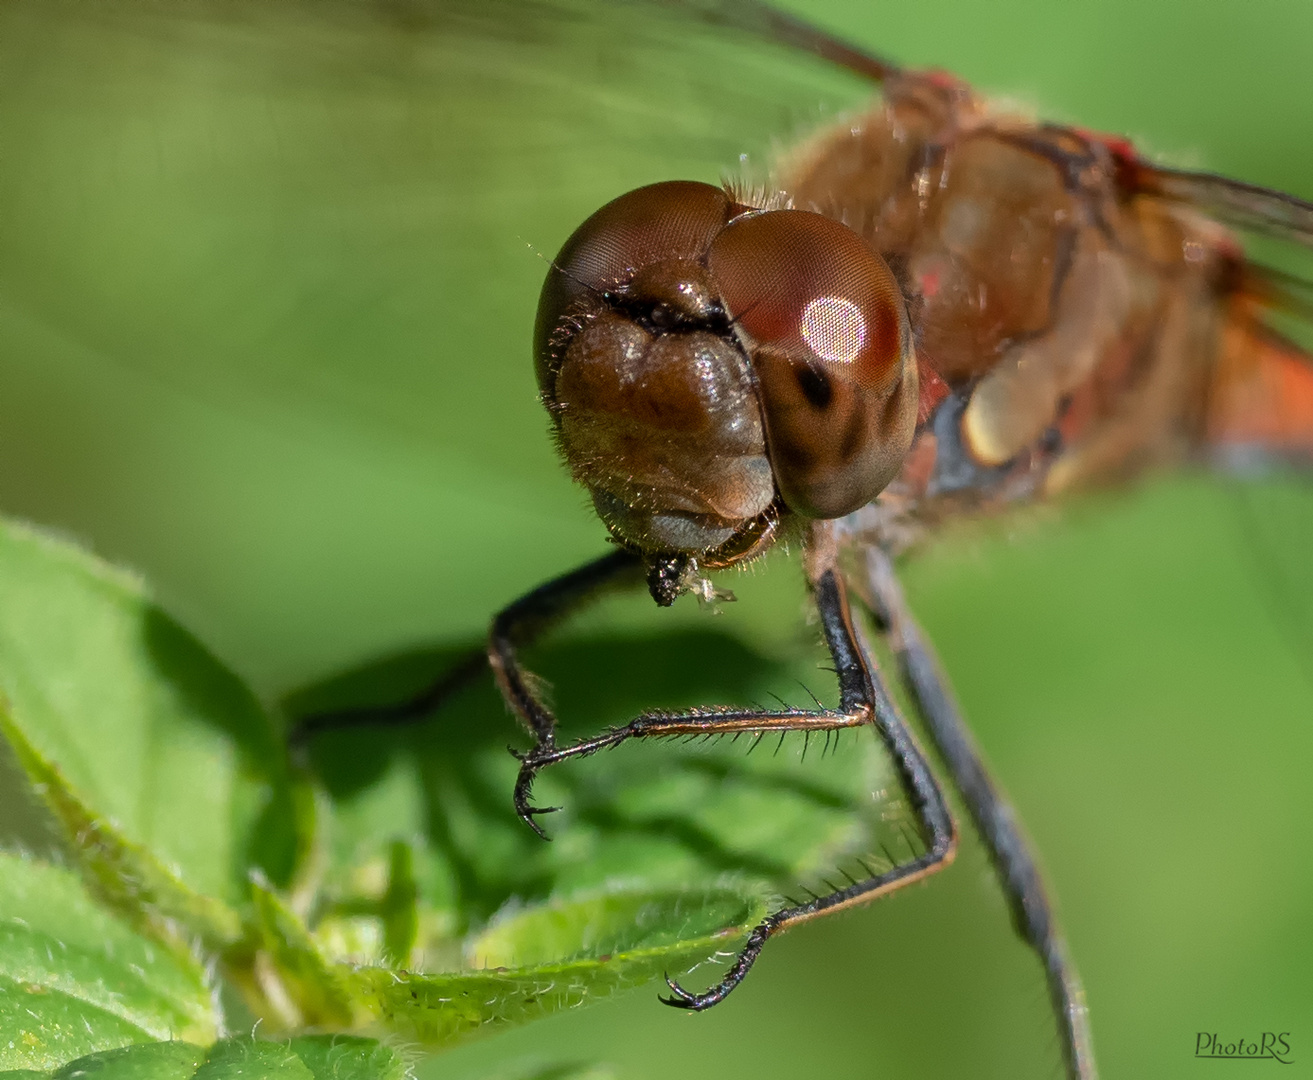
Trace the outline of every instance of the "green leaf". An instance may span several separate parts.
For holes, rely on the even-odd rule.
[[[53,1073],[52,1080],[80,1080],[84,1077],[94,1077],[98,1080],[189,1080],[207,1057],[204,1048],[186,1042],[171,1041],[144,1044],[89,1055],[70,1062]]]
[[[299,917],[270,888],[257,880],[252,883],[255,917],[260,933],[260,945],[281,982],[282,989],[295,1013],[286,1020],[297,1026],[340,1028],[351,1027],[353,1020],[351,995],[347,984],[349,969],[344,965],[334,965],[324,957]]]
[[[0,852],[0,1068],[50,1068],[75,1056],[131,1043],[177,1036],[204,1042],[214,1038],[216,1027],[211,991],[199,962],[143,939],[92,901],[73,872]]]
[[[293,1050],[289,1043],[260,1041],[244,1038],[224,1040],[212,1047],[204,1062],[194,1075],[196,1080],[235,1080],[239,1077],[258,1077],[262,1080],[313,1080],[314,1074]]]
[[[474,967],[495,969],[551,965],[563,960],[584,961],[619,972],[627,966],[632,970],[661,963],[674,970],[688,964],[731,942],[765,916],[765,899],[746,903],[741,891],[722,888],[693,891],[649,892],[615,889],[588,896],[551,902],[501,917],[466,946]]]
[[[382,1032],[433,1047],[452,1044],[482,1030],[525,1021],[642,983],[668,972],[680,974],[743,937],[765,914],[764,901],[750,902],[734,889],[655,893],[620,889],[534,908],[506,916],[469,944],[470,970],[435,974],[330,962],[291,909],[276,894],[257,883],[253,886],[262,948],[269,962],[265,978],[276,977],[297,1022],[305,1025]]]
[[[70,790],[60,771],[33,748],[6,710],[0,706],[0,734],[6,738],[34,788],[41,795],[70,842],[87,883],[102,901],[141,932],[184,954],[188,949],[192,936],[214,949],[234,944],[241,932],[239,915],[221,902],[191,890],[145,847],[125,839],[110,821],[99,816]]]
[[[298,1037],[290,1040],[290,1047],[316,1080],[402,1080],[408,1073],[404,1059],[393,1049],[374,1040],[347,1036],[316,1035]]]
[[[342,1036],[305,1036],[282,1042],[258,1041],[248,1036],[222,1040],[207,1049],[177,1041],[144,1044],[82,1056],[51,1072],[0,1072],[0,1080],[71,1080],[94,1077],[98,1080],[236,1080],[255,1077],[261,1080],[401,1080],[407,1073],[404,1061],[395,1051],[373,1040]]]
[[[47,989],[37,984],[23,984],[0,978],[0,1029],[7,1037],[0,1045],[0,1064],[55,1063],[102,1046],[123,1046],[149,1037],[147,1032],[119,1015],[105,1011],[60,991]]]
[[[471,945],[477,963],[487,961],[489,970],[427,975],[361,967],[354,975],[355,992],[384,1029],[429,1045],[449,1045],[489,1027],[520,1023],[671,974],[682,974],[719,951],[732,948],[765,913],[765,903],[746,899],[733,889],[652,893],[622,890],[529,910],[501,921]]]
[[[280,883],[289,879],[296,856],[298,815],[282,747],[266,714],[246,688],[152,602],[139,582],[67,543],[11,523],[0,523],[0,689],[9,704],[5,730],[32,782],[42,786],[73,845],[98,868],[93,873],[103,888],[126,902],[133,875],[140,872],[147,903],[162,903],[164,917],[183,918],[183,930],[208,937],[232,931],[223,918],[193,925],[187,914],[196,904],[173,908],[151,880],[163,874],[190,895],[234,905],[246,898],[248,870],[256,866]]]

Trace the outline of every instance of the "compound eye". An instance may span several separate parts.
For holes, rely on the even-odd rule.
[[[569,312],[590,294],[616,288],[653,263],[670,260],[702,260],[711,241],[730,217],[733,206],[723,190],[701,182],[669,181],[635,189],[606,204],[586,220],[565,243],[548,274],[541,293],[535,331],[535,361],[540,389],[551,395],[552,338]]]
[[[815,518],[840,517],[866,504],[897,475],[915,432],[918,387],[908,319],[900,290],[886,263],[860,236],[838,222],[810,212],[785,210],[747,214],[734,220],[715,237],[707,254],[711,275],[749,353],[759,386],[768,447],[777,486],[786,504],[796,512]]]

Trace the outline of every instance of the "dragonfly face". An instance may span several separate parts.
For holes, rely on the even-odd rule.
[[[608,204],[575,232],[553,264],[540,300],[535,358],[540,392],[553,417],[558,444],[576,480],[588,487],[602,520],[621,543],[654,557],[689,556],[725,566],[767,547],[781,512],[812,518],[838,518],[867,504],[900,470],[916,424],[918,383],[905,304],[887,264],[850,229],[812,212],[744,206],[708,184],[669,182],[634,191]]]

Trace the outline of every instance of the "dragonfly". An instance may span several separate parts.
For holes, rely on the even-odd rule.
[[[1234,229],[1313,247],[1313,203],[1215,174],[1157,166],[1125,139],[1008,111],[946,72],[907,70],[776,10],[749,2],[680,5],[688,17],[813,54],[879,88],[875,104],[783,155],[765,184],[659,181],[618,196],[587,219],[549,263],[532,347],[538,387],[565,465],[587,492],[616,550],[531,591],[495,616],[486,654],[505,699],[535,741],[521,757],[513,804],[528,826],[544,835],[531,789],[540,772],[630,741],[688,736],[749,738],[873,727],[891,755],[917,814],[922,850],[912,858],[770,913],[715,984],[697,991],[670,979],[665,1004],[698,1012],[719,1004],[744,980],[770,939],[791,927],[881,897],[950,865],[959,831],[943,790],[951,782],[989,850],[1019,933],[1041,960],[1070,1078],[1096,1076],[1089,1007],[1030,842],[965,723],[941,664],[900,590],[893,560],[947,522],[1114,482],[1185,461],[1253,455],[1303,462],[1313,456],[1313,357],[1269,323],[1273,313],[1309,318],[1313,295],[1308,283],[1248,260]],[[556,718],[519,658],[523,648],[616,584],[643,584],[662,608],[688,593],[709,601],[724,596],[706,574],[750,563],[783,539],[796,543],[839,685],[838,708],[712,706],[645,713],[590,738],[560,742]],[[941,780],[894,704],[851,610],[858,596],[889,640],[948,776]],[[485,660],[479,655],[389,719],[426,713]],[[353,712],[313,718],[319,728],[365,719]]]
[[[958,832],[932,768],[894,706],[850,613],[849,590],[861,591],[891,640],[934,742],[995,863],[1019,932],[1043,962],[1069,1077],[1089,1080],[1097,1074],[1086,999],[1026,835],[970,735],[938,660],[898,588],[891,559],[941,520],[1124,477],[1210,450],[1257,446],[1295,457],[1313,452],[1313,358],[1266,324],[1271,309],[1309,315],[1308,286],[1248,262],[1227,224],[1313,247],[1313,203],[1219,176],[1153,166],[1123,139],[1007,115],[947,73],[906,71],[768,8],[731,4],[713,14],[811,51],[870,78],[883,91],[875,108],[796,152],[765,191],[665,181],[611,201],[579,227],[553,262],[540,303],[534,353],[538,381],[563,457],[621,550],[536,589],[495,618],[487,652],[506,700],[536,739],[523,761],[514,797],[519,815],[538,830],[529,790],[540,770],[634,739],[876,728],[917,808],[925,850],[914,859],[769,914],[715,985],[697,992],[669,979],[668,1005],[699,1011],[718,1004],[742,982],[770,938],[794,925],[880,897],[950,864]],[[518,647],[608,585],[641,569],[654,602],[667,607],[681,594],[715,595],[703,572],[751,561],[787,534],[800,537],[805,569],[841,690],[838,709],[711,707],[645,714],[591,738],[558,745],[555,718],[519,664]],[[857,571],[843,567],[850,548],[861,550]]]
[[[782,56],[799,63],[817,64],[817,68],[830,73],[817,78],[824,79],[842,79],[862,89],[857,96],[864,97],[876,88],[873,80],[887,81],[907,72],[897,72],[892,64],[783,18],[776,18],[767,9],[751,7],[751,5],[728,5],[720,9],[680,10],[677,6],[667,13],[652,13],[643,7],[604,9],[590,5],[526,5],[515,8],[516,17],[524,16],[512,31],[509,17],[505,25],[497,26],[498,18],[480,18],[472,11],[452,5],[450,22],[428,21],[422,9],[412,13],[410,19],[397,15],[393,27],[402,39],[408,34],[423,38],[425,34],[451,34],[454,42],[474,43],[472,50],[481,42],[486,52],[475,52],[475,59],[483,60],[515,50],[532,55],[535,48],[550,56],[562,37],[569,38],[573,52],[570,55],[589,55],[594,67],[607,70],[608,56],[619,38],[641,39],[644,35],[633,27],[645,30],[658,23],[668,31],[666,37],[659,37],[654,53],[666,71],[666,62],[676,55],[676,49],[688,50],[687,64],[674,68],[681,73],[676,83],[693,82],[693,71],[702,77],[717,80],[717,97],[714,109],[706,109],[702,91],[679,96],[680,85],[675,85],[675,103],[636,101],[634,93],[620,101],[606,93],[595,94],[599,101],[588,116],[592,121],[601,121],[601,134],[582,124],[584,110],[576,112],[580,99],[591,97],[588,72],[562,68],[552,72],[550,62],[531,69],[526,83],[542,90],[542,102],[576,94],[559,112],[537,127],[526,121],[513,134],[522,139],[526,132],[537,136],[538,143],[530,145],[526,151],[522,142],[514,155],[498,143],[504,131],[494,128],[467,132],[478,124],[453,121],[449,135],[458,138],[469,134],[470,142],[481,148],[470,160],[493,160],[497,156],[498,176],[508,165],[514,165],[517,154],[536,164],[552,149],[559,154],[559,146],[569,146],[571,140],[581,143],[585,152],[594,159],[607,160],[613,151],[633,151],[646,156],[641,169],[617,168],[614,180],[602,185],[594,176],[588,185],[581,185],[567,164],[559,165],[559,172],[535,171],[532,177],[521,176],[521,186],[531,177],[539,201],[536,203],[536,215],[552,220],[536,232],[520,224],[508,228],[512,233],[518,230],[539,243],[541,255],[549,259],[555,251],[555,244],[548,248],[541,237],[556,234],[557,241],[599,203],[633,188],[639,183],[695,174],[705,179],[714,178],[714,171],[730,165],[732,177],[735,157],[742,147],[749,147],[757,162],[764,160],[765,140],[757,134],[764,130],[768,135],[792,136],[794,127],[812,128],[816,120],[811,114],[806,123],[797,123],[797,114],[779,107],[779,102],[791,97],[793,101],[809,101],[810,84],[795,83],[786,73],[776,73],[775,63]],[[894,636],[903,643],[903,656],[921,655],[915,649],[915,624],[903,607],[896,580],[888,575],[888,564],[878,562],[882,556],[898,549],[901,539],[860,549],[878,561],[861,567],[841,566],[842,573],[835,577],[836,587],[845,593],[867,593],[860,603],[881,609],[886,633],[894,634],[895,626],[900,632]],[[754,89],[764,81],[769,81],[768,94],[759,100],[744,100],[746,94],[737,93],[737,68],[730,66],[720,76],[707,76],[695,60],[702,55],[699,50],[720,47],[720,42],[756,42],[746,48],[752,55],[762,55],[758,50],[767,50],[771,59],[771,80],[755,80]],[[916,329],[924,324],[924,312],[917,309],[920,303],[923,307],[931,290],[932,279],[909,262],[899,266],[897,258],[887,260],[909,315],[909,331],[918,360],[918,383],[933,384],[934,366],[929,371],[920,367],[920,358],[931,358],[934,351]],[[1092,133],[1078,133],[1079,137],[1089,139],[1096,152],[1109,156],[1117,171],[1130,172],[1133,168],[1145,168],[1141,181],[1150,182],[1156,177],[1165,182],[1170,178],[1184,182],[1184,176],[1169,171],[1152,172],[1152,165],[1116,140],[1097,138]],[[1275,216],[1261,208],[1255,211],[1252,198],[1246,211],[1245,203],[1239,201],[1239,206],[1217,205],[1217,199],[1225,194],[1240,194],[1232,185],[1214,185],[1209,197],[1208,185],[1194,193],[1185,193],[1174,201],[1183,203],[1199,203],[1201,209],[1226,216],[1241,211],[1251,214],[1242,224],[1252,225]],[[324,316],[323,328],[315,342],[322,384],[332,382],[332,376],[341,372],[334,367],[340,356],[335,352],[335,336],[344,337],[339,324],[333,322],[336,311],[318,310],[318,316]],[[444,429],[454,439],[479,446],[479,452],[492,460],[500,453],[512,457],[506,446],[520,447],[508,440],[485,440],[474,443],[480,435],[462,409],[456,409]],[[547,426],[541,415],[527,416],[516,412],[516,394],[524,389],[507,377],[505,382],[495,382],[499,375],[492,373],[496,386],[482,391],[489,398],[509,403],[499,413],[515,420],[517,425],[531,425],[536,436]],[[254,332],[231,350],[232,356],[260,356],[260,365],[252,365],[247,376],[276,382],[279,377],[294,382],[286,370],[279,369],[280,358],[287,350],[271,349],[266,353],[249,349],[242,353],[251,339],[260,340]],[[1271,277],[1261,281],[1252,279],[1241,283],[1241,296],[1261,308],[1272,302],[1281,307],[1288,293],[1293,293],[1294,283]],[[1260,424],[1247,432],[1251,438],[1246,438],[1242,420],[1262,420],[1265,424],[1272,413],[1260,410],[1232,414],[1222,427],[1237,436],[1236,446],[1262,444],[1275,440],[1271,429],[1263,429]],[[527,350],[528,328],[515,326],[512,342],[503,348],[500,325],[490,325],[483,332],[483,354],[523,354]],[[1067,1029],[1066,1040],[1070,1058],[1081,1068],[1081,1054],[1089,1049],[1082,1037],[1082,1013],[1063,1004],[1060,1024]],[[167,371],[167,379],[209,393],[213,388],[203,383],[210,370],[205,361]],[[409,189],[387,189],[397,219],[407,217],[402,211],[431,211],[431,206]],[[1061,960],[1058,981],[1063,1000],[1078,1004],[1077,984],[1058,948],[1054,954]],[[477,310],[483,314],[483,288],[462,291],[459,302],[448,311],[452,318],[460,318],[461,311]],[[515,559],[519,555],[524,566],[534,571],[533,552],[523,555],[523,537],[512,537],[499,549],[498,560]],[[356,177],[351,170],[361,163],[347,153],[326,158],[334,176]],[[517,265],[540,278],[546,264],[521,242]],[[280,206],[280,213],[293,220],[302,206],[297,181],[289,182],[284,205]],[[243,309],[260,315],[262,303],[279,295],[273,289],[251,290]],[[349,399],[353,416],[370,415],[370,409],[377,407],[368,394],[340,394]],[[283,154],[291,154],[287,147],[293,137],[293,126],[278,127],[276,108],[268,110],[274,114],[272,128],[278,137],[268,141],[278,143]],[[189,176],[193,191],[198,183],[201,191],[221,210],[228,191],[204,188],[204,177]],[[378,69],[373,75],[382,86],[390,70],[389,64],[397,62],[397,55],[386,49],[379,50]],[[132,361],[143,367],[151,365],[151,350],[137,348],[138,337],[143,336],[138,327],[137,336],[131,337],[132,348],[126,350]],[[431,409],[425,407],[420,416],[402,411],[398,423],[409,430],[420,430],[420,421],[431,422]],[[215,244],[235,237],[234,222],[241,224],[239,216],[222,220],[222,228],[214,228]],[[676,568],[670,579],[675,585],[701,585],[696,575],[689,575],[688,567]],[[370,356],[384,354],[377,362],[383,374],[393,377],[400,374],[399,367],[390,367],[386,349],[370,349]],[[989,488],[972,483],[957,489],[957,499],[989,494]],[[269,149],[257,140],[239,139],[243,153],[255,157]],[[474,200],[465,204],[477,206],[483,211],[478,185],[467,185],[460,192],[462,198]],[[454,396],[464,391],[461,371],[447,374],[452,383],[441,388]],[[598,190],[596,202],[589,206],[575,206],[583,186]],[[612,85],[626,83],[624,64],[613,62],[608,72]],[[169,318],[177,318],[177,313],[192,314],[199,302],[193,298],[170,309]],[[306,265],[319,265],[327,257],[322,248],[307,249],[304,253]],[[462,180],[456,168],[445,169],[437,179],[456,187]],[[368,303],[358,303],[355,315],[387,305],[376,297],[365,298]],[[936,388],[936,394],[945,388],[950,392],[936,404],[939,407],[961,389],[953,384],[953,379],[943,379],[944,387]],[[374,225],[378,231],[396,227],[390,214],[380,213]],[[844,539],[844,549],[852,551],[859,533],[869,536],[869,532],[853,529]],[[148,230],[139,230],[139,222],[130,222],[122,233],[136,239]],[[738,190],[737,198],[749,199],[737,204],[750,207],[752,198],[765,198],[765,193],[752,197],[751,189]],[[680,118],[672,135],[670,127],[661,126],[668,113],[679,113]],[[49,243],[49,227],[42,236],[52,260],[59,251],[59,244]],[[880,496],[886,503],[899,492],[897,479]],[[604,531],[593,523],[587,542],[596,545]],[[315,221],[320,235],[333,233],[324,226],[324,220],[336,220],[330,213]],[[205,138],[223,143],[225,130],[205,130]],[[722,128],[714,135],[707,134],[712,125],[707,113],[720,113],[716,117]],[[402,260],[402,267],[419,265],[419,259],[398,244],[399,251],[405,251],[410,262]],[[277,91],[265,90],[261,108],[268,106],[270,100],[277,104]],[[515,656],[503,657],[503,672],[515,672]],[[79,328],[86,314],[66,315],[66,322]],[[168,154],[156,158],[156,168],[162,173],[168,167]],[[407,397],[417,401],[425,399],[424,387],[408,392]],[[1044,444],[1055,459],[1064,444]],[[705,161],[714,160],[712,177],[701,171]],[[88,142],[95,140],[97,133],[94,125],[83,133]],[[1278,201],[1285,211],[1299,210],[1297,203]],[[527,810],[538,810],[529,801],[527,788],[521,801]],[[222,336],[223,327],[216,319],[212,328],[216,339]],[[920,395],[918,394],[918,429],[922,437],[927,431],[919,415]],[[38,509],[28,510],[33,516],[49,518],[54,515]],[[550,466],[542,467],[541,474],[534,474],[534,481],[549,476]],[[847,103],[860,116],[863,106],[857,105],[856,98]],[[122,173],[110,171],[110,178],[123,185]],[[1203,244],[1210,258],[1217,253],[1211,242]],[[404,303],[397,308],[403,320],[410,315]],[[192,350],[188,355],[209,358],[211,356],[203,351]],[[475,273],[486,272],[487,268],[475,261]],[[406,283],[401,281],[398,293],[406,298]],[[806,202],[796,193],[793,194],[794,206]],[[274,256],[260,248],[261,254],[269,257],[269,265],[274,265]],[[223,497],[222,487],[215,486],[213,497]],[[566,219],[566,207],[568,202],[575,219]],[[921,784],[919,790],[931,795],[931,787]],[[150,370],[152,377],[164,379],[159,370]],[[833,208],[814,202],[828,213],[835,213]],[[937,412],[929,412],[925,423],[940,415]],[[539,448],[547,462],[545,440]],[[306,382],[294,384],[298,391],[305,390]],[[781,179],[778,189],[788,190],[788,184]],[[122,262],[116,262],[116,274],[122,274]],[[499,83],[493,68],[490,84]],[[910,768],[915,758],[903,755]],[[491,185],[496,177],[490,176],[482,178]],[[1249,192],[1249,197],[1262,197],[1264,193]],[[544,764],[541,754],[532,766]],[[952,82],[945,78],[943,87],[952,88]],[[696,993],[696,988],[684,987],[684,992]],[[438,290],[445,294],[456,294],[456,290]],[[936,781],[942,791],[946,789],[944,781]],[[927,525],[928,534],[940,527]],[[651,748],[649,752],[659,755],[660,748]],[[957,829],[971,826],[958,821]],[[500,189],[486,200],[492,203]],[[1162,199],[1171,202],[1174,199],[1163,193]],[[897,727],[889,727],[890,734],[897,734]],[[475,612],[469,618],[481,618],[481,613]],[[209,164],[218,165],[219,155]],[[550,547],[550,541],[542,542],[542,547]],[[142,220],[156,220],[147,214]],[[524,366],[515,370],[524,375]],[[478,560],[478,551],[469,557]],[[611,117],[612,127],[604,127]],[[852,653],[861,659],[859,649]],[[465,144],[456,142],[463,152]],[[893,676],[893,672],[885,672],[884,677]],[[637,572],[632,565],[627,572]],[[213,278],[196,278],[210,282]],[[934,424],[930,425],[930,433],[934,433]],[[785,529],[789,522],[780,521]],[[167,282],[156,282],[156,285],[167,285]],[[629,175],[641,171],[641,176]],[[1272,290],[1264,294],[1263,287]],[[273,285],[273,278],[265,286]],[[487,423],[481,416],[479,423]]]

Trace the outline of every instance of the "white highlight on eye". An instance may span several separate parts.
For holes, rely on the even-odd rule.
[[[809,302],[803,312],[800,327],[804,341],[818,357],[826,361],[850,363],[860,354],[866,342],[867,332],[866,321],[859,307],[851,301],[841,297],[823,296]]]

